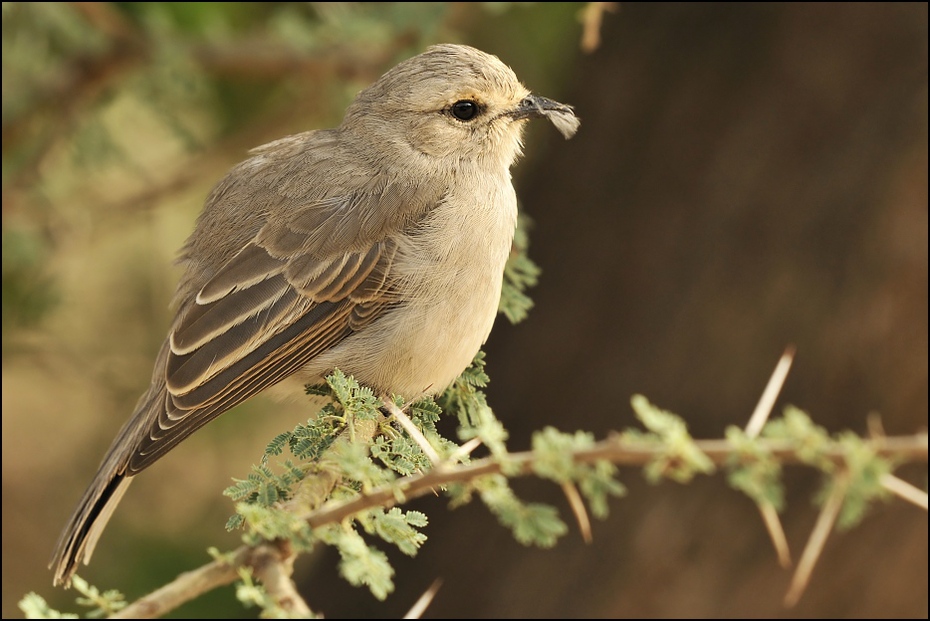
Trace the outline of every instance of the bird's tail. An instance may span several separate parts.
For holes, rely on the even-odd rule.
[[[53,585],[69,586],[73,575],[81,562],[87,564],[102,533],[113,512],[125,493],[133,476],[140,471],[129,469],[129,463],[142,438],[163,407],[165,400],[164,368],[168,350],[167,340],[163,345],[156,362],[151,385],[146,393],[140,398],[132,415],[119,432],[104,457],[93,480],[83,495],[58,539],[49,566],[53,571]]]
[[[85,492],[78,505],[58,539],[49,567],[54,571],[53,584],[69,587],[74,573],[81,562],[88,563],[99,538],[114,510],[131,482],[131,478],[122,474],[113,473],[109,458],[105,460],[93,481]]]

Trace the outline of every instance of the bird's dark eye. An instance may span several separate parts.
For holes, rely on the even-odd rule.
[[[478,114],[480,110],[478,105],[476,102],[469,100],[461,100],[452,104],[450,111],[455,118],[462,121],[469,121],[475,118]]]

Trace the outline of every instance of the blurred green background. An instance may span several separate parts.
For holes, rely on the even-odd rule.
[[[867,415],[879,412],[887,434],[911,434],[927,428],[927,4],[620,4],[604,14],[598,48],[582,52],[584,3],[12,3],[3,3],[3,617],[22,616],[15,604],[30,589],[69,611],[73,594],[53,589],[46,565],[56,537],[110,441],[146,385],[170,316],[169,304],[179,272],[171,265],[212,185],[252,147],[306,129],[337,125],[350,98],[389,67],[439,41],[465,42],[500,56],[534,92],[576,105],[583,127],[570,143],[540,122],[528,130],[526,156],[513,173],[523,208],[534,220],[530,254],[544,269],[529,319],[514,327],[500,320],[488,344],[489,401],[511,432],[513,450],[527,449],[531,432],[546,425],[604,433],[635,424],[627,399],[636,391],[685,417],[697,437],[720,437],[728,424],[744,425],[783,347],[795,343],[799,353],[781,401],[804,408],[831,431],[849,428],[864,434]],[[437,576],[445,581],[426,617],[927,617],[927,514],[897,500],[876,508],[861,527],[831,537],[807,593],[792,611],[780,606],[791,575],[779,567],[753,504],[715,477],[689,485],[648,486],[634,469],[622,475],[631,495],[612,504],[611,518],[594,524],[594,545],[585,545],[575,529],[552,550],[524,549],[478,505],[449,512],[440,498],[412,504],[430,515],[429,540],[417,559],[397,558],[397,591],[384,603],[339,579],[333,551],[300,559],[295,575],[310,605],[330,618],[400,617]],[[200,431],[138,479],[117,512],[83,577],[137,597],[207,560],[206,547],[232,548],[239,539],[221,528],[233,507],[220,491],[258,459],[267,440],[306,417],[299,403],[283,405],[258,397]],[[804,469],[788,469],[787,536],[796,558],[818,514],[810,502],[820,479]],[[225,588],[178,611],[175,617],[252,617]],[[571,519],[558,488],[523,480],[515,486],[525,499],[553,502]],[[903,468],[900,475],[926,488],[926,466]]]

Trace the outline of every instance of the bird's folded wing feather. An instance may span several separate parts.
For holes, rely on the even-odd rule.
[[[369,181],[363,190],[342,198],[320,200],[293,210],[289,217],[267,223],[255,237],[202,286],[194,299],[184,301],[168,341],[169,351],[165,367],[164,407],[156,408],[146,437],[141,438],[127,465],[130,475],[142,470],[198,428],[242,401],[299,370],[311,359],[372,322],[397,301],[392,268],[397,248],[392,236],[419,221],[441,198],[422,188],[395,184],[373,184]]]

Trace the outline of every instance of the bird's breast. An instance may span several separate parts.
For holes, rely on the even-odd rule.
[[[466,368],[488,336],[498,312],[504,267],[511,250],[516,221],[516,199],[508,176],[506,183],[490,184],[468,191],[451,191],[416,227],[398,239],[398,250],[391,272],[401,301],[390,311],[322,356],[311,366],[316,369],[321,364],[335,366],[379,392],[399,394],[409,399],[442,391]]]

